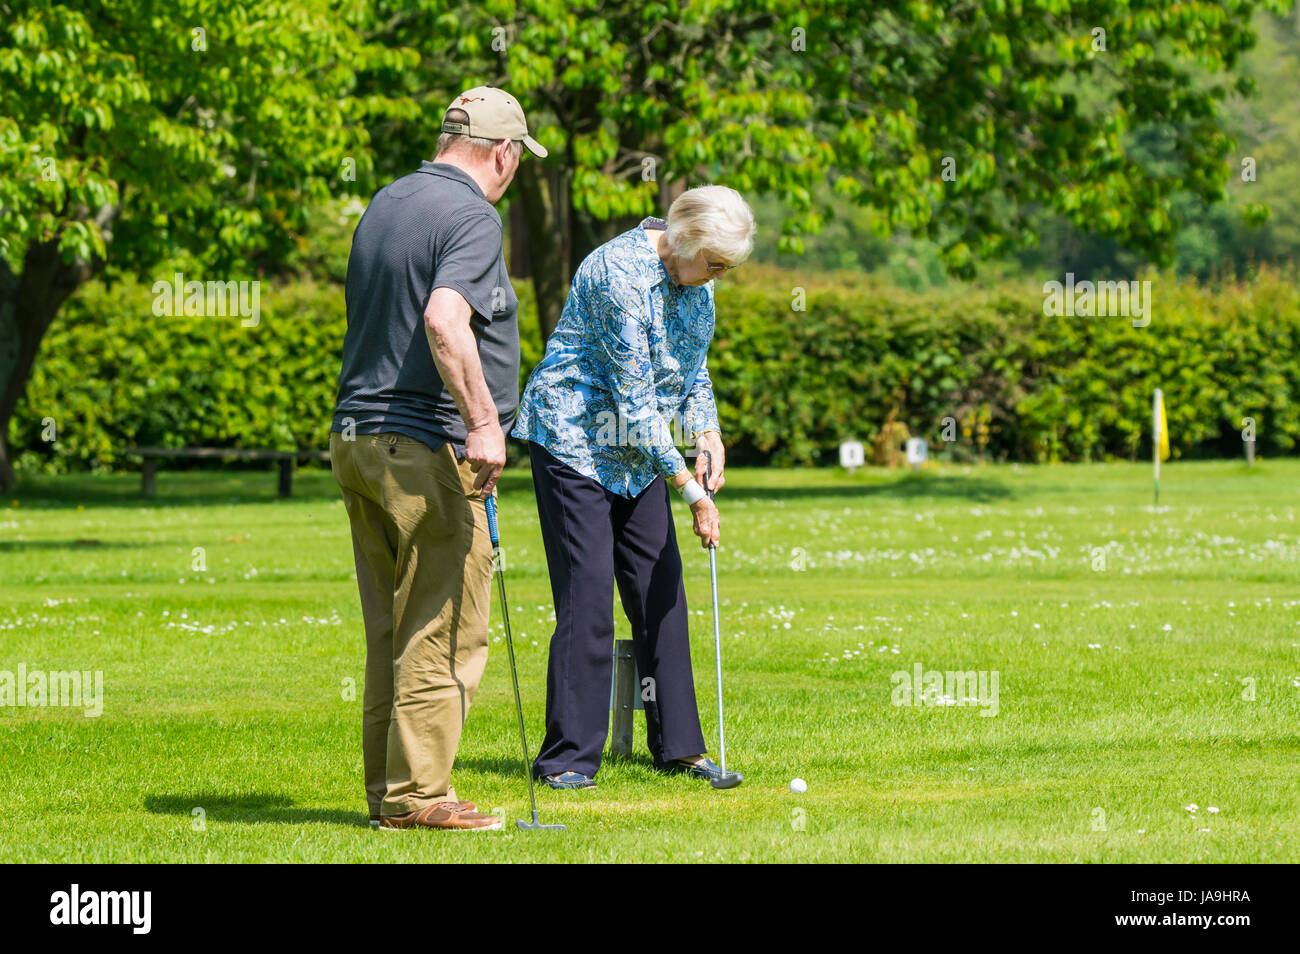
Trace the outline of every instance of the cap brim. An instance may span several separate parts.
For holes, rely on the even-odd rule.
[[[548,150],[530,136],[524,135],[522,142],[533,155],[539,158],[546,158],[548,155]]]

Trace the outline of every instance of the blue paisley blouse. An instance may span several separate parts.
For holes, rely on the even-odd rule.
[[[511,436],[539,444],[562,463],[623,497],[637,497],[657,476],[672,477],[687,465],[676,443],[692,445],[702,432],[720,430],[706,359],[715,323],[713,282],[697,287],[678,286],[670,279],[646,230],[665,227],[662,220],[649,218],[588,254],[576,272],[561,318],[527,384]]]

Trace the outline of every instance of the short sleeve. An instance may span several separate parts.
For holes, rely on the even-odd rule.
[[[499,262],[502,254],[502,230],[499,222],[484,214],[475,214],[455,223],[441,239],[441,245],[434,250],[434,272],[429,294],[441,286],[456,290],[478,315],[490,321],[494,313],[493,302],[502,292],[498,291]]]

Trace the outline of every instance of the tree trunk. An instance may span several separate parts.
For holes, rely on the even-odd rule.
[[[543,344],[558,324],[571,278],[579,263],[594,249],[640,222],[640,216],[623,216],[608,220],[600,220],[572,208],[568,173],[559,168],[545,166],[533,160],[520,163],[516,179],[522,211],[523,235],[516,238],[520,219],[511,215],[512,243],[517,241],[527,248],[512,249],[512,275],[532,277]],[[683,186],[679,185],[673,195],[679,194]]]
[[[18,281],[7,261],[0,256],[0,407],[8,406],[8,395],[19,361],[19,354],[22,340],[16,312],[16,300]],[[12,412],[0,415],[0,492],[7,492],[14,486],[15,478],[8,451],[8,425]]]
[[[528,262],[534,289],[543,344],[554,329],[560,318],[571,273],[567,231],[567,184],[562,170],[547,168],[537,161],[525,161],[520,164],[517,176],[527,233],[522,237],[527,246]]]
[[[636,225],[643,219],[639,216],[619,216],[608,219],[598,219],[583,211],[572,210],[572,252],[574,267],[595,249]]]
[[[26,251],[21,276],[16,276],[6,261],[0,258],[0,493],[12,490],[16,482],[8,445],[9,425],[28,382],[42,340],[62,304],[103,266],[103,261],[89,262],[79,259],[71,263],[64,263],[55,241],[30,244]]]

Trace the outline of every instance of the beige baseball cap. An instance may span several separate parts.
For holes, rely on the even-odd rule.
[[[481,86],[466,91],[455,98],[446,109],[462,109],[469,117],[469,123],[461,123],[444,120],[442,126],[444,132],[494,140],[508,139],[522,142],[533,155],[544,159],[548,154],[547,150],[529,135],[525,115],[520,105],[510,94],[499,88],[491,86]]]

